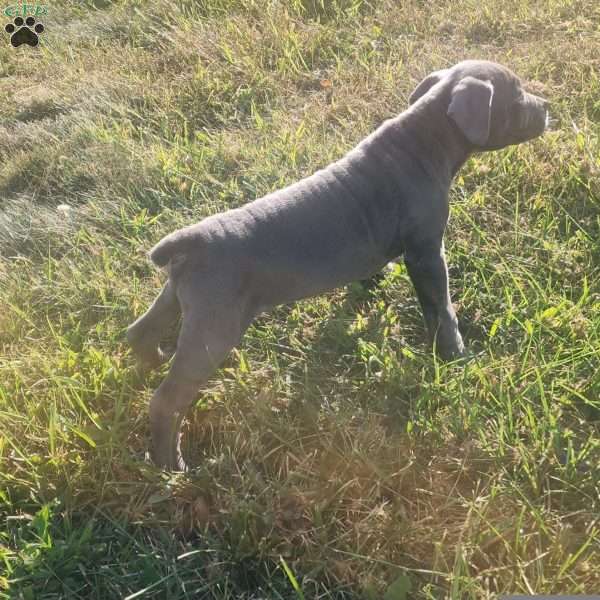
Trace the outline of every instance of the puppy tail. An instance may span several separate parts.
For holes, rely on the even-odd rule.
[[[150,258],[157,267],[165,267],[176,255],[185,255],[193,246],[198,244],[197,234],[193,225],[174,232],[166,236],[155,245],[149,253]]]

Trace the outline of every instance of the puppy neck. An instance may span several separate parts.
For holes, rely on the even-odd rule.
[[[467,159],[472,150],[468,142],[458,129],[447,116],[447,108],[442,97],[435,95],[427,94],[407,110],[391,121],[391,133],[390,138],[396,145],[412,155],[421,162],[423,169],[429,173],[432,177],[443,182],[449,186],[451,181],[457,172]]]

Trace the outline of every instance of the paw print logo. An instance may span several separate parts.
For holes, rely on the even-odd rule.
[[[24,21],[22,17],[16,17],[13,22],[6,24],[5,29],[7,33],[11,34],[10,41],[13,46],[17,47],[23,44],[27,44],[33,47],[37,46],[39,42],[39,35],[44,31],[44,27],[42,23],[37,23],[34,17],[30,16]]]

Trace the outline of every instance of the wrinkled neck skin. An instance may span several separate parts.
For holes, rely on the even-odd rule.
[[[468,141],[446,114],[451,90],[441,86],[437,93],[426,94],[398,117],[387,120],[343,159],[359,182],[363,176],[369,180],[371,191],[363,194],[359,202],[366,221],[371,224],[373,238],[381,241],[385,256],[389,260],[401,254],[413,238],[421,236],[441,239],[446,224],[448,212],[448,194],[453,177],[475,148]]]
[[[429,93],[422,97],[406,111],[382,124],[375,132],[364,141],[365,150],[378,151],[378,144],[383,142],[388,152],[421,175],[425,175],[432,181],[449,190],[452,180],[474,149],[472,145],[446,114],[450,96],[450,89],[441,86],[437,93]]]
[[[452,180],[474,149],[472,145],[447,115],[447,109],[450,99],[450,90],[447,86],[443,86],[435,93],[426,94],[406,111],[393,120],[398,122],[406,136],[403,147],[406,152],[411,152],[411,148],[415,148],[414,156],[420,160],[422,168],[433,179],[444,184],[449,188]]]

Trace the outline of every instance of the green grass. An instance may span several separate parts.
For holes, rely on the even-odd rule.
[[[600,75],[598,3],[574,0],[407,2],[352,0],[201,0],[51,2],[40,48],[12,48],[4,37],[0,52],[0,599],[96,598],[481,599],[504,593],[597,593],[600,589]],[[410,91],[425,74],[468,57],[494,59],[511,67],[551,102],[556,128],[530,144],[471,158],[456,180],[446,241],[453,294],[472,359],[462,364],[438,362],[427,348],[419,308],[403,265],[371,291],[353,286],[264,315],[250,329],[242,345],[208,383],[185,427],[185,451],[194,469],[189,475],[167,476],[143,460],[148,445],[147,402],[165,371],[140,379],[124,339],[124,329],[150,303],[164,276],[149,265],[145,252],[165,233],[228,207],[237,206],[309,174],[344,153],[384,119],[405,109]]]

